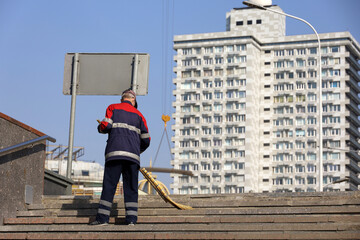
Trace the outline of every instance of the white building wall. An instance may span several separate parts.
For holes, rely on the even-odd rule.
[[[174,36],[174,48],[178,53],[173,57],[177,64],[174,70],[177,76],[173,81],[176,86],[173,118],[175,119],[173,143],[176,145],[172,151],[174,154],[173,167],[194,171],[195,177],[172,175],[174,182],[171,186],[174,192],[183,194],[285,191],[315,191],[319,181],[317,119],[317,78],[315,74],[317,67],[316,39],[314,35],[285,36],[285,19],[276,15],[250,8],[232,10],[227,16],[227,32],[184,35]],[[356,152],[360,146],[358,142],[360,121],[356,119],[360,114],[357,106],[360,102],[357,96],[359,92],[359,45],[348,32],[321,34],[323,50],[323,93],[324,143],[332,148],[324,148],[324,180],[325,190],[354,190],[358,184],[359,158]],[[350,176],[352,181],[335,185],[330,182]],[[339,108],[335,112],[328,108]],[[253,24],[248,25],[249,18]]]

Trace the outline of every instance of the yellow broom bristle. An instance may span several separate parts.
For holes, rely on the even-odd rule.
[[[150,173],[149,174],[145,168],[141,168],[140,171],[143,175],[154,188],[159,194],[163,199],[166,202],[168,202],[178,209],[183,210],[189,210],[194,209],[190,206],[186,206],[186,205],[179,204],[173,201],[165,192],[158,182],[152,177]]]

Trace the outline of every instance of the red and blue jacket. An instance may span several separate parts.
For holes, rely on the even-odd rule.
[[[146,121],[142,114],[128,101],[125,101],[121,103],[109,105],[106,111],[105,119],[103,119],[98,127],[99,133],[109,134],[108,135],[107,145],[105,151],[105,161],[118,160],[128,160],[136,163],[140,165],[140,153],[144,152],[149,147],[151,138],[150,137]]]

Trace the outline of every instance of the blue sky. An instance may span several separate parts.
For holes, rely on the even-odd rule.
[[[0,111],[57,139],[57,144],[67,145],[70,113],[70,97],[62,94],[64,62],[64,57],[67,52],[140,52],[150,53],[149,94],[138,98],[139,108],[147,119],[152,139],[151,147],[142,155],[142,166],[148,166],[150,158],[154,159],[164,127],[161,117],[163,113],[168,114],[172,113],[171,103],[173,54],[171,39],[175,35],[225,31],[225,14],[233,8],[245,7],[241,1],[229,0],[105,0],[64,0],[60,1],[38,0],[0,0]],[[360,42],[360,17],[358,13],[360,6],[360,0],[273,0],[273,4],[279,5],[286,13],[300,17],[310,22],[319,33],[348,31]],[[107,136],[98,134],[96,119],[102,119],[108,105],[119,101],[120,96],[78,96],[76,108],[75,137],[75,146],[85,146],[85,155],[82,159],[104,163],[103,155]],[[302,22],[287,18],[287,35],[312,34],[312,30]],[[166,141],[163,141],[155,166],[160,167],[170,167],[170,155]],[[171,180],[169,174],[157,174],[159,179],[169,187]],[[166,15],[163,9],[169,9]]]

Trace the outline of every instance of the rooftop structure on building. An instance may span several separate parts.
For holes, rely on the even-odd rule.
[[[359,98],[360,45],[349,32],[320,33],[321,42],[323,131],[323,179],[319,179],[318,98],[318,43],[315,34],[286,36],[285,16],[253,8],[235,8],[226,14],[226,32],[220,32],[180,35],[174,36],[175,63],[174,93],[175,123],[172,128],[174,132],[172,152],[175,160],[171,162],[174,168],[194,171],[194,177],[173,175],[173,193],[192,194],[258,192],[316,192],[319,181],[323,181],[323,191],[339,191],[358,190],[359,180],[360,121]],[[274,5],[269,7],[282,12],[280,7]]]
[[[84,147],[74,147],[73,158],[72,169],[71,178],[74,182],[73,190],[80,189],[79,192],[84,192],[88,191],[92,195],[101,195],[104,168],[101,164],[94,161],[81,160],[77,159],[84,155]],[[45,168],[66,177],[67,166],[68,162],[68,146],[58,145],[47,145]]]

